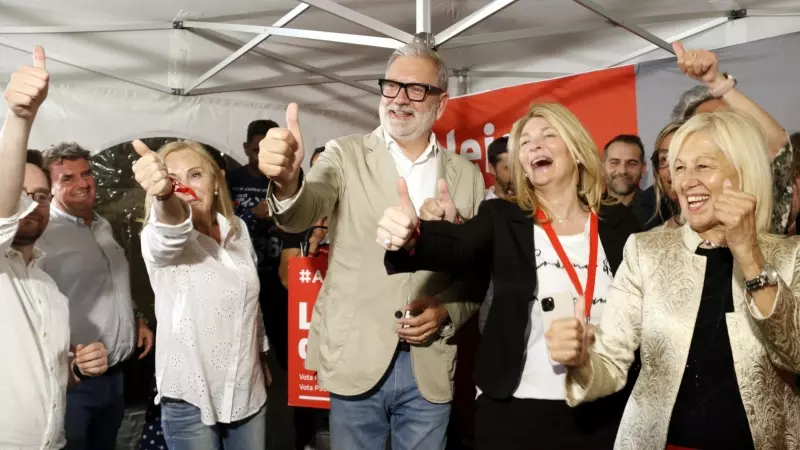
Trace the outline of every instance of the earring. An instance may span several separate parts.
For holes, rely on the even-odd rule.
[[[218,190],[215,190],[214,192],[214,196],[218,196]]]

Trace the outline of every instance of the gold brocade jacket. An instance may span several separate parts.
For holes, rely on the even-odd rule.
[[[703,288],[706,259],[694,253],[702,239],[687,225],[677,229],[665,229],[631,236],[625,247],[623,262],[616,275],[590,357],[590,363],[581,369],[585,387],[580,385],[573,371],[567,379],[567,402],[572,406],[608,395],[623,388],[636,348],[641,348],[642,369],[625,410],[615,444],[617,450],[664,450],[671,416],[685,368]],[[776,303],[773,310],[766,318],[759,313],[746,291],[742,273],[735,263],[732,284],[734,311],[725,315],[739,388],[756,450],[800,450],[800,396],[794,384],[794,374],[800,372],[800,239],[771,236],[759,236],[759,245],[766,261],[780,273]]]

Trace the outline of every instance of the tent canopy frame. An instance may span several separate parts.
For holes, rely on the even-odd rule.
[[[96,67],[90,67],[65,57],[48,53],[48,58],[67,65],[159,92],[180,96],[197,95],[308,84],[341,83],[380,96],[379,89],[361,82],[377,80],[383,74],[369,74],[344,76],[262,48],[261,44],[272,36],[395,49],[416,37],[433,49],[445,49],[487,44],[535,37],[606,29],[610,27],[620,28],[647,41],[650,45],[628,55],[609,67],[617,66],[660,48],[674,54],[670,43],[701,33],[730,21],[746,17],[767,16],[800,16],[800,8],[733,10],[633,17],[610,11],[590,0],[570,0],[605,19],[601,22],[589,21],[556,26],[532,28],[459,37],[461,34],[520,0],[494,0],[454,24],[435,34],[431,28],[431,0],[415,0],[416,36],[330,0],[303,0],[300,4],[269,26],[176,19],[171,22],[45,26],[0,27],[0,35],[82,33],[165,30],[170,29],[191,31],[203,37],[202,31],[207,31],[239,48],[188,84],[187,88],[173,88],[149,81],[122,76]],[[248,53],[257,54],[301,69],[313,75],[293,75],[241,84],[206,88],[199,87]],[[285,27],[311,7],[316,8],[361,26],[383,36],[374,36],[292,28]],[[664,40],[645,30],[641,25],[702,18],[711,18],[709,22]],[[491,77],[552,78],[570,74],[545,72],[475,71],[465,68],[450,71],[462,84],[467,76]],[[232,31],[256,34],[250,41],[243,42],[219,32]],[[26,52],[22,47],[5,38],[0,38],[0,46]]]

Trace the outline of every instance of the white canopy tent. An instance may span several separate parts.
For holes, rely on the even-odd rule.
[[[28,62],[34,44],[44,45],[52,78],[51,95],[33,131],[32,146],[43,148],[56,141],[75,140],[96,152],[133,137],[176,136],[196,138],[242,159],[241,144],[248,121],[258,118],[272,118],[282,123],[286,103],[300,102],[304,135],[309,147],[321,145],[330,138],[371,129],[377,124],[377,83],[391,50],[423,32],[452,69],[451,94],[456,95],[669,56],[670,42],[680,38],[693,48],[718,48],[800,30],[800,1],[749,0],[403,0],[308,0],[302,2],[279,0],[149,0],[144,2],[81,0],[9,0],[0,7],[0,79],[5,79],[17,66]]]

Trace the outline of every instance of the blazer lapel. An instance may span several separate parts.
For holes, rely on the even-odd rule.
[[[512,218],[508,222],[518,246],[522,250],[530,264],[535,267],[534,246],[535,244],[533,240],[534,226],[532,217],[515,206]]]
[[[400,202],[396,187],[396,182],[399,176],[396,165],[388,149],[383,134],[383,129],[380,127],[375,130],[367,137],[365,142],[367,151],[365,158],[367,168],[372,175],[375,181],[373,186],[365,186],[366,189],[376,188],[382,193],[386,204],[396,206],[400,204]]]
[[[445,180],[448,188],[448,192],[453,193],[453,188],[456,183],[456,172],[450,159],[456,156],[452,152],[445,151],[436,141],[434,151],[437,152],[437,178],[434,190],[434,196],[431,198],[439,198],[438,184],[438,180],[443,179]]]

